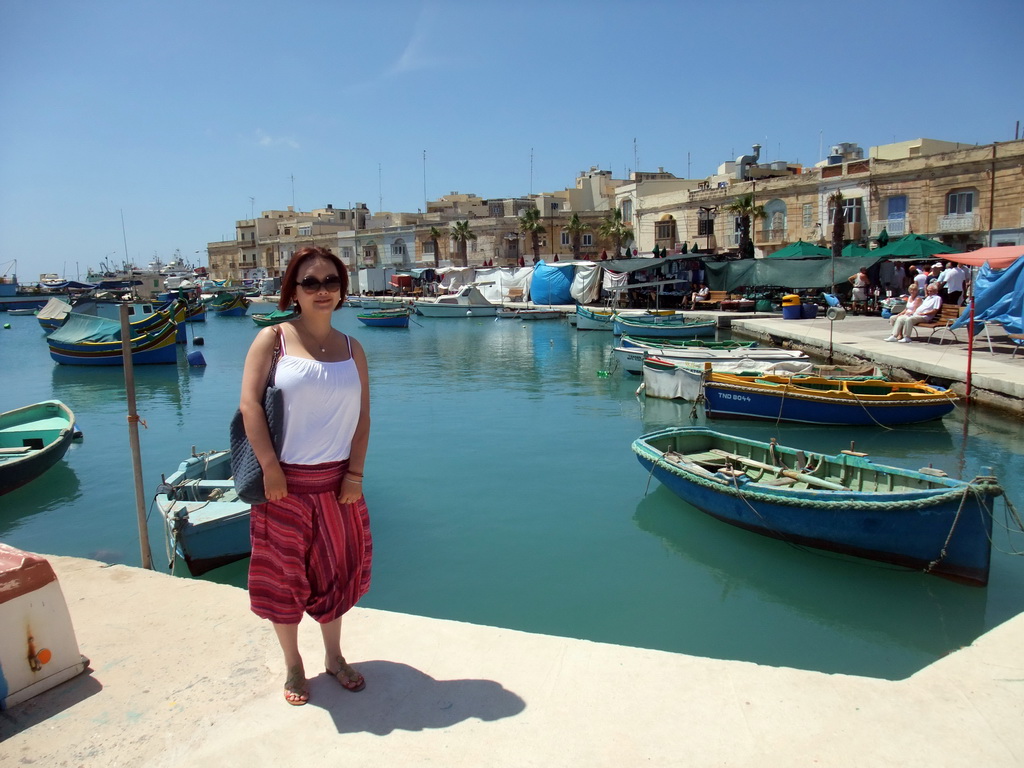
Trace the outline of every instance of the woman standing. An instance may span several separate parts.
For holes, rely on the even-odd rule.
[[[349,282],[344,264],[327,249],[307,247],[294,254],[282,282],[279,309],[295,305],[298,315],[294,320],[260,331],[250,348],[244,366],[240,407],[249,440],[262,468],[267,502],[251,507],[252,553],[249,572],[249,594],[253,613],[271,621],[284,655],[287,672],[284,694],[287,703],[301,706],[309,700],[308,685],[298,645],[298,625],[304,612],[319,622],[325,651],[325,670],[350,692],[365,688],[363,677],[345,661],[340,644],[342,617],[369,589],[372,548],[367,508],[361,491],[370,424],[367,361],[359,343],[331,327],[333,312],[343,305]],[[275,453],[262,405],[264,387],[276,353],[275,385],[283,391],[285,408],[283,438]]]
[[[866,312],[868,297],[868,292],[871,284],[869,276],[866,268],[861,268],[855,275],[851,275],[848,279],[853,286],[851,296],[853,313]]]

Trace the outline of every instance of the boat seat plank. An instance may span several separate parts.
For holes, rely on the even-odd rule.
[[[0,454],[9,455],[18,455],[26,453],[34,449],[28,446],[20,446],[18,447],[14,447],[0,448]]]
[[[826,490],[850,490],[850,488],[842,484],[817,477],[813,475],[770,465],[736,454],[732,454],[720,449],[712,449],[712,452],[734,461],[753,467],[774,472],[783,476],[791,478],[798,482],[802,482]]]

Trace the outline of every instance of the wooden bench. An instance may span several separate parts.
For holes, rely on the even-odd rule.
[[[728,291],[710,291],[707,299],[695,302],[694,309],[706,308],[713,309],[718,308],[723,300],[728,299]]]
[[[953,304],[943,304],[934,320],[927,322],[919,323],[913,326],[913,335],[919,335],[919,329],[930,329],[931,332],[928,337],[928,342],[937,333],[948,333],[952,336],[954,340],[959,341],[954,330],[951,327],[960,316],[963,307]],[[940,337],[940,345],[942,340]]]
[[[523,288],[514,287],[509,289],[506,295],[506,299],[510,301],[519,301],[523,300],[524,294]]]

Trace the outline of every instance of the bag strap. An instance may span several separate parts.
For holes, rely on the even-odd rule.
[[[282,340],[281,331],[278,327],[274,327],[276,339],[271,366],[269,370],[265,389],[274,386],[275,381],[276,369],[281,349]]]

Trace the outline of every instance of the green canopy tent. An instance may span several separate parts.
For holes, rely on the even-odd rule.
[[[746,259],[723,262],[704,261],[708,286],[713,290],[733,291],[742,287],[781,286],[794,290],[801,289],[829,288],[833,283],[833,260],[829,258],[816,258],[792,259]],[[867,256],[851,257],[842,261],[843,276],[857,272],[862,267],[870,267],[882,259],[876,249]]]
[[[872,254],[872,250],[859,245],[854,242],[851,242],[842,248],[841,253],[842,257],[860,257]]]
[[[936,240],[915,234],[911,234],[904,237],[891,241],[886,246],[876,249],[872,253],[880,258],[904,257],[909,258],[927,258],[945,254],[956,253],[955,249]]]
[[[831,251],[826,248],[800,240],[798,240],[768,255],[767,258],[808,258],[827,257],[831,255]]]

